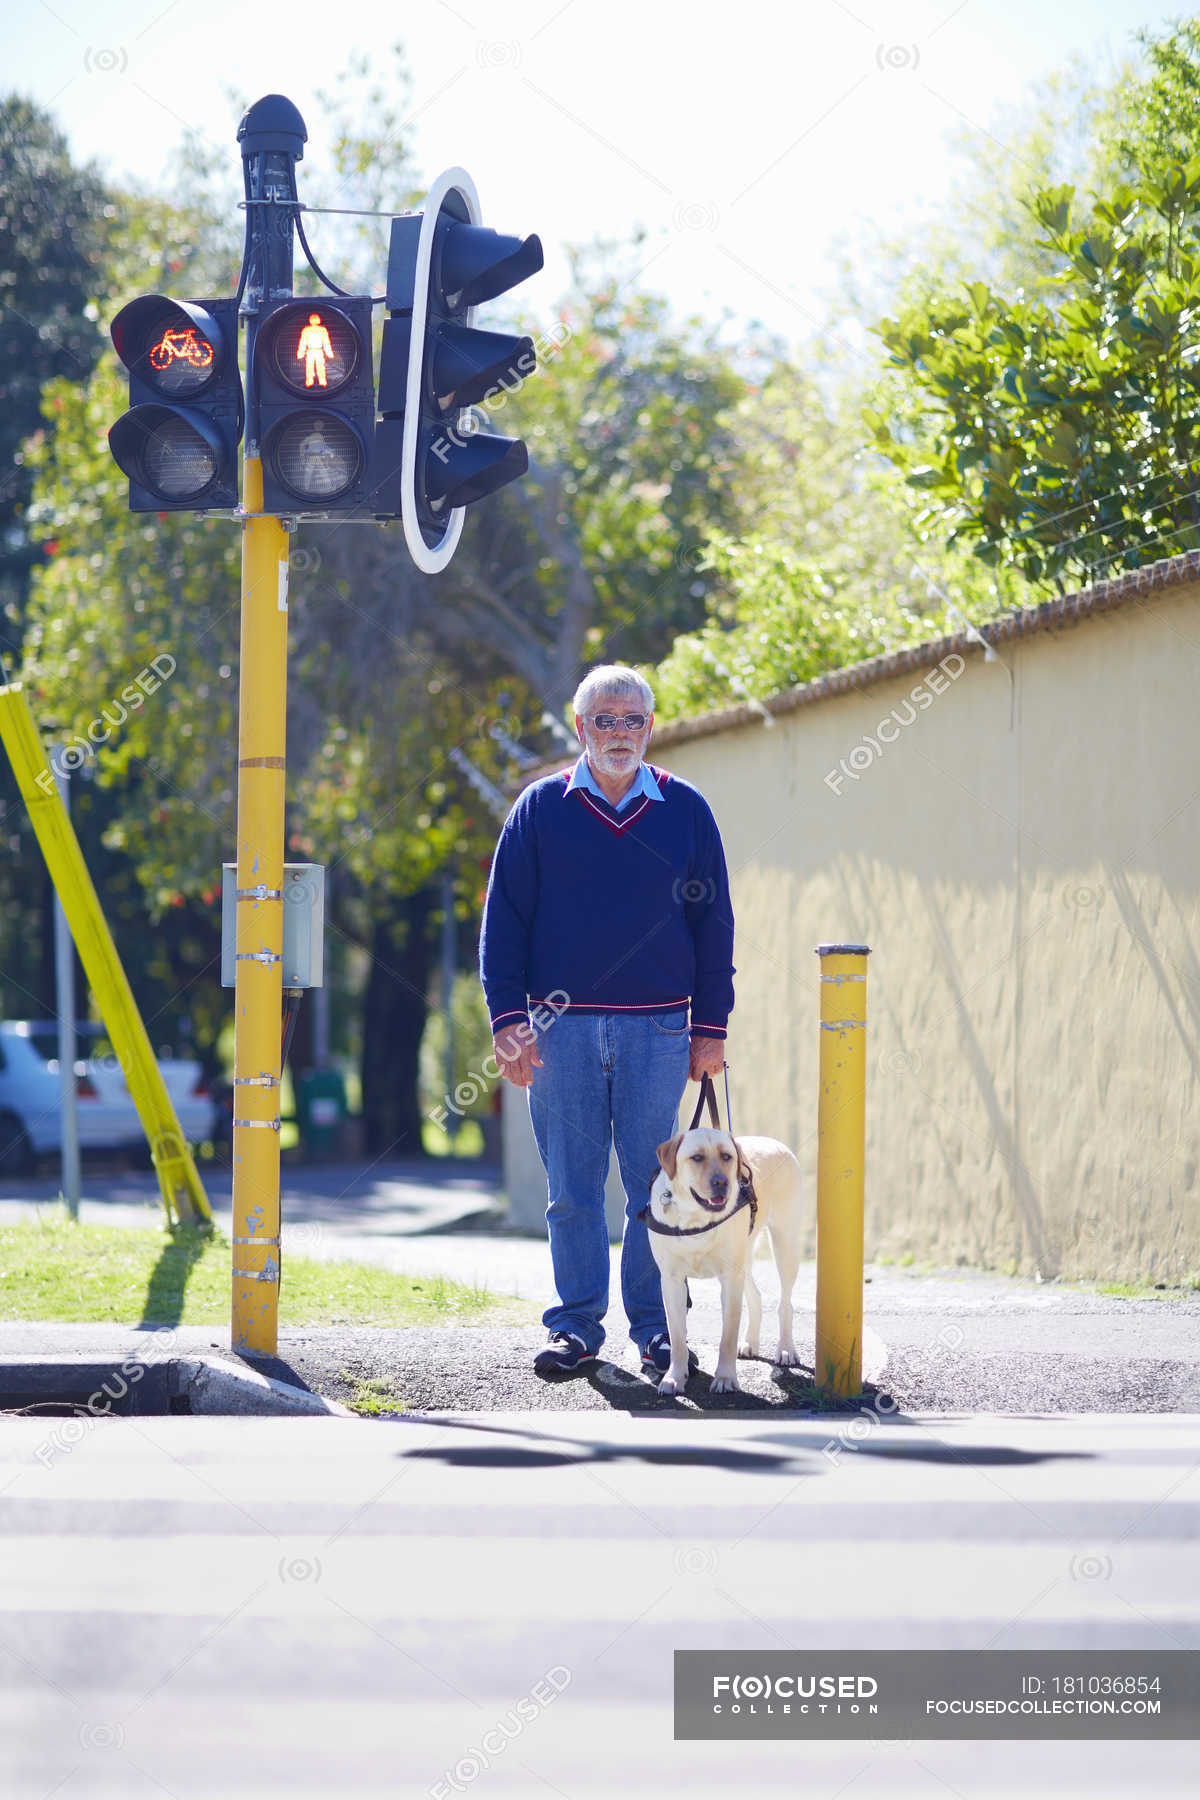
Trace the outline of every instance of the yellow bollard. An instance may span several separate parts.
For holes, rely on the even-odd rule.
[[[867,945],[823,944],[815,949],[821,960],[818,1141],[815,1383],[818,1387],[847,1397],[862,1392],[862,1343],[864,1240],[864,1193]]]
[[[237,836],[234,1119],[233,1128],[232,1348],[246,1355],[275,1355],[277,1346],[280,1269],[280,1117],[287,630],[288,536],[279,518],[262,516],[262,461],[248,456],[244,459],[243,505],[248,514],[243,529]]]
[[[83,966],[151,1150],[168,1221],[211,1223],[211,1210],[189,1146],[185,1140],[69,816],[60,797],[21,683],[0,688],[0,733]]]

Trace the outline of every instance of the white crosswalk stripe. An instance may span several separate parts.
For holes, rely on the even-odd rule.
[[[1062,1795],[1186,1791],[1194,1774],[1194,1744],[996,1744],[985,1763],[972,1743],[675,1744],[671,1710],[674,1649],[824,1648],[1200,1649],[1194,1550],[1200,1521],[1200,1419],[1191,1415],[870,1419],[659,1418],[540,1414],[421,1417],[399,1422],[146,1418],[99,1421],[69,1447],[53,1448],[54,1420],[5,1420],[0,1446],[0,1792],[25,1800],[174,1794],[180,1800],[272,1795],[395,1796],[461,1792],[587,1796],[678,1790],[714,1796],[751,1781],[764,1791],[863,1794]],[[551,1695],[506,1739],[495,1724],[540,1684]],[[487,1733],[495,1749],[469,1777],[452,1775]]]

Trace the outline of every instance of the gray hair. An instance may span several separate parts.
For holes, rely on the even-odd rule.
[[[624,665],[611,664],[596,666],[584,676],[574,695],[573,708],[575,715],[585,718],[599,698],[634,689],[638,693],[643,711],[654,713],[654,695],[648,683],[634,668]]]

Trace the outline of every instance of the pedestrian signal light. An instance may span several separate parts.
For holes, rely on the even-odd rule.
[[[357,372],[360,359],[359,333],[347,315],[329,308],[312,308],[310,301],[297,309],[290,307],[280,313],[270,335],[273,374],[284,388],[297,393],[320,390],[329,396],[340,392]]]
[[[264,481],[264,510],[275,513],[352,511],[362,503],[374,426],[374,388],[370,299],[350,297],[331,303],[307,299],[276,302],[259,315],[251,357],[250,378],[257,408]]]
[[[334,500],[344,495],[358,479],[363,469],[363,448],[352,425],[336,416],[313,413],[296,413],[280,422],[272,434],[272,465],[277,478],[296,500],[311,501]]]
[[[236,452],[242,429],[242,390],[237,358],[237,304],[232,300],[178,301],[158,293],[139,297],[120,310],[110,328],[114,345],[129,374],[130,409],[113,426],[107,436],[114,459],[129,479],[131,511],[211,510],[236,507],[238,496]]]

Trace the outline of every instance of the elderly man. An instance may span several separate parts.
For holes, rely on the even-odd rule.
[[[627,1199],[621,1259],[622,1296],[631,1334],[649,1374],[666,1370],[670,1354],[659,1276],[640,1213],[657,1167],[656,1146],[674,1134],[686,1080],[722,1069],[727,1019],[733,1004],[733,921],[722,842],[710,808],[694,786],[644,762],[654,722],[652,692],[635,670],[611,664],[591,670],[574,695],[575,729],[584,751],[573,768],[536,781],[520,795],[503,827],[490,874],[480,944],[480,966],[499,1065],[508,1080],[528,1090],[533,1130],[548,1179],[548,1232],[558,1301],[542,1315],[551,1337],[533,1363],[538,1374],[558,1376],[594,1362],[605,1336],[610,1264],[603,1195],[613,1142]]]

